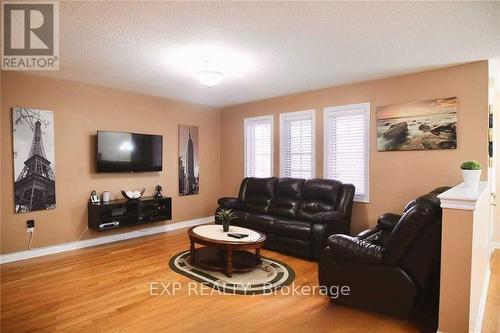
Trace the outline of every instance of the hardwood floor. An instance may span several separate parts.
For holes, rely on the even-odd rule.
[[[491,273],[488,293],[484,319],[483,324],[482,333],[500,333],[500,250],[495,250],[491,257],[490,265]]]
[[[228,295],[208,295],[188,296],[187,285],[191,280],[170,270],[167,263],[173,255],[190,247],[186,231],[158,235],[7,264],[1,265],[1,332],[117,332],[121,333],[140,332],[287,332],[362,332],[366,333],[421,332],[416,325],[407,321],[333,305],[326,296],[309,296],[264,295],[256,296]],[[263,249],[262,254],[288,263],[296,272],[295,284],[312,286],[317,284],[317,264]],[[150,295],[150,282],[168,283],[173,281],[179,282],[184,286],[175,296],[161,295]]]

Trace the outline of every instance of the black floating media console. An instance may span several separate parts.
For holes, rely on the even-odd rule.
[[[172,219],[172,202],[170,197],[157,198],[151,197],[144,197],[144,198],[129,200],[115,200],[107,202],[94,203],[88,202],[88,224],[89,228],[99,231],[139,225]]]

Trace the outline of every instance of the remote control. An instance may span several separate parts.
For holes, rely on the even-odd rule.
[[[230,237],[239,239],[244,238],[238,234],[228,233],[227,235]]]

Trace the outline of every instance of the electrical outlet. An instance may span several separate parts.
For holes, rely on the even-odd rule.
[[[35,227],[35,221],[33,220],[28,220],[26,221],[27,231],[28,233],[33,232]]]

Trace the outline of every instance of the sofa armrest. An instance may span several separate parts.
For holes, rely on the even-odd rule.
[[[227,209],[242,209],[244,205],[242,204],[244,203],[237,198],[229,197],[224,197],[217,200],[220,207]]]
[[[378,218],[377,224],[380,229],[388,232],[392,231],[402,216],[397,214],[389,213],[385,213]]]
[[[370,264],[378,264],[382,262],[383,256],[383,249],[381,246],[373,244],[364,240],[341,234],[334,234],[327,240],[327,244],[335,256],[337,258],[345,262],[350,262]]]

